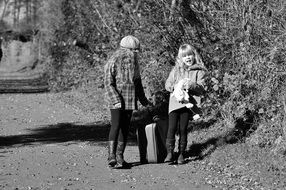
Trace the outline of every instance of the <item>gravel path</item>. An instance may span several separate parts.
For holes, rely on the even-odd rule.
[[[18,189],[22,190],[41,189],[157,189],[187,189],[202,190],[215,189],[205,183],[206,179],[199,162],[193,162],[182,166],[163,164],[154,164],[140,165],[136,162],[139,160],[138,149],[135,142],[130,142],[126,149],[125,157],[127,161],[133,164],[133,168],[126,170],[112,170],[106,167],[106,139],[108,132],[108,124],[96,120],[96,115],[87,114],[78,109],[64,103],[59,100],[60,94],[45,93],[41,94],[0,94],[0,134],[0,189]]]

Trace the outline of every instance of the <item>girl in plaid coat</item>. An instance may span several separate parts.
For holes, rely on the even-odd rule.
[[[151,104],[145,96],[142,84],[138,62],[137,52],[138,53],[140,46],[139,40],[133,36],[125,36],[120,43],[120,48],[113,53],[105,66],[105,72],[104,83],[107,100],[111,113],[111,126],[109,134],[108,159],[108,165],[112,167],[120,168],[129,166],[123,157],[124,151],[126,146],[130,122],[133,110],[137,108],[138,99],[143,106]]]
[[[190,116],[193,116],[198,107],[200,107],[201,100],[200,96],[204,94],[204,82],[206,70],[200,56],[194,47],[188,44],[182,44],[179,49],[175,66],[173,67],[165,84],[165,89],[171,93],[169,101],[169,125],[166,143],[167,152],[168,152],[165,162],[169,162],[174,161],[173,153],[175,145],[175,134],[178,128],[179,134],[179,156],[177,162],[179,164],[184,164],[184,152],[186,148],[187,144],[187,128]],[[177,88],[181,88],[178,90],[183,90],[187,93],[187,99],[180,100],[176,98],[176,94]]]

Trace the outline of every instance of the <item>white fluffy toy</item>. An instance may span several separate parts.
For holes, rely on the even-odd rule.
[[[183,78],[185,79],[180,80],[177,85],[176,85],[172,94],[172,96],[173,96],[178,100],[176,101],[182,102],[187,101],[189,100],[188,89],[186,89],[186,86],[189,81],[189,79],[187,78]]]
[[[178,100],[176,101],[183,102],[188,102],[189,101],[189,97],[188,90],[186,87],[188,83],[191,80],[187,78],[183,78],[185,79],[180,80],[177,85],[176,85],[172,94],[170,95],[173,96]],[[186,106],[189,109],[193,107],[194,105],[191,103],[187,103]],[[194,120],[196,120],[200,118],[199,114],[195,114],[193,117]]]

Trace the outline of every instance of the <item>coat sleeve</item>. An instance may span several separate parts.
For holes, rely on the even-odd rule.
[[[137,98],[138,98],[140,103],[144,106],[146,106],[150,103],[149,102],[145,95],[142,83],[141,77],[139,77],[134,80],[135,90],[135,94]]]
[[[116,85],[116,71],[115,64],[113,63],[107,63],[107,66],[106,64],[105,69],[104,84],[108,98],[111,102],[114,105],[118,103],[121,103],[121,99],[118,91]]]
[[[189,89],[189,93],[193,95],[200,96],[204,94],[205,92],[205,85],[206,71],[202,70],[198,70],[200,71],[197,71],[196,76],[196,81],[195,85],[191,85],[191,88]]]
[[[174,91],[175,83],[176,82],[175,79],[175,69],[173,68],[170,73],[165,83],[165,89],[170,92],[173,92]]]

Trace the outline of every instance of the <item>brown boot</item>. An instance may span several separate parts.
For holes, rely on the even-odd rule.
[[[184,153],[180,153],[178,157],[177,163],[180,164],[185,164],[185,160],[183,154]]]
[[[125,150],[126,144],[126,142],[120,142],[119,140],[117,147],[116,155],[117,163],[115,167],[119,169],[120,168],[129,168],[129,164],[124,160],[124,156],[123,155]]]
[[[166,139],[166,143],[167,155],[164,161],[166,164],[166,162],[170,162],[174,161],[174,151],[175,143],[175,139]]]
[[[116,155],[117,142],[113,141],[109,141],[108,144],[108,165],[109,167],[113,167],[117,164]]]
[[[180,154],[179,155],[177,161],[178,164],[185,164],[186,163],[184,157],[184,155],[187,143],[186,141],[182,141],[184,142],[180,142],[179,149]]]

